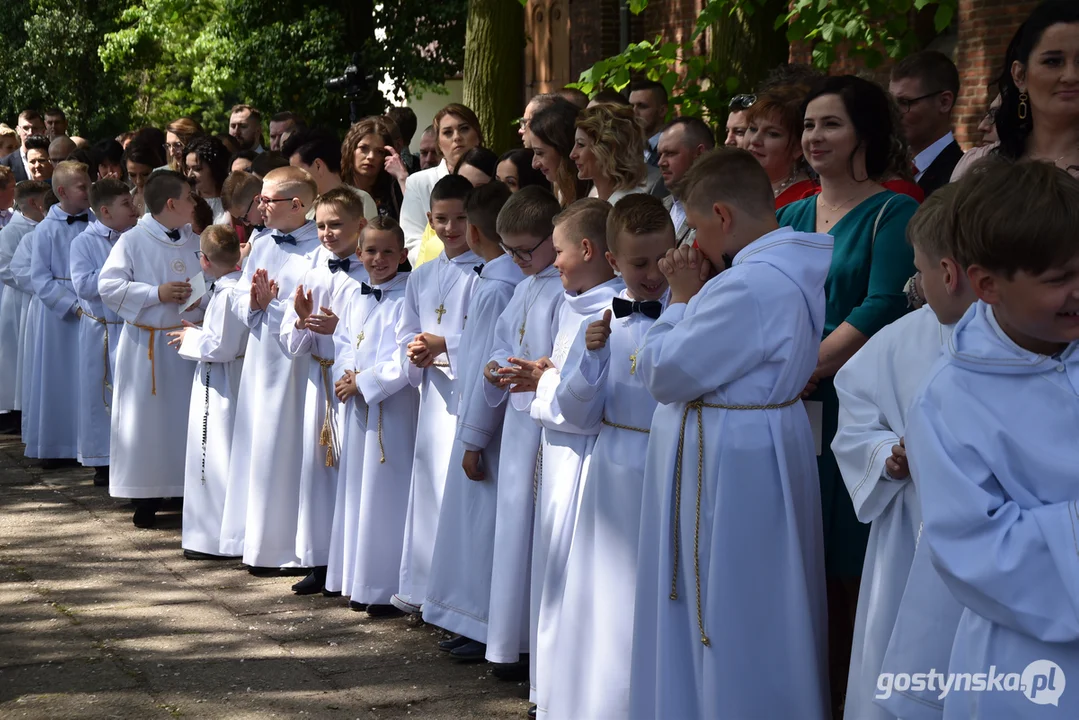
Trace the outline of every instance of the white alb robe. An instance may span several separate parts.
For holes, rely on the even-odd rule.
[[[581,491],[576,527],[564,570],[565,580],[560,619],[556,627],[547,716],[554,718],[613,719],[628,717],[629,686],[632,652],[632,625],[645,461],[652,418],[657,404],[636,373],[636,360],[653,319],[638,312],[620,319],[612,317],[610,337],[603,349],[587,351],[583,331],[575,341],[562,373],[557,395],[563,416],[579,427],[591,427],[602,421]],[[632,301],[627,289],[619,296]]]
[[[944,718],[1079,718],[1079,693],[1069,686],[1079,675],[1079,563],[1075,542],[1079,527],[1079,495],[1076,484],[1079,450],[1074,428],[1079,427],[1079,340],[1052,357],[1023,350],[1002,331],[989,306],[979,300],[956,325],[944,359],[935,367],[908,412],[906,443],[909,461],[922,505],[923,525],[922,543],[927,543],[940,576],[964,609],[955,634],[948,672],[1016,674],[1014,681],[996,680],[1005,689],[980,692],[954,688],[944,699]],[[1026,684],[1022,693],[1013,686]]]
[[[42,304],[39,298],[34,294],[31,279],[31,266],[32,250],[36,233],[36,228],[23,236],[12,258],[9,268],[16,286],[30,298],[20,338],[18,371],[22,392],[22,410],[21,433],[24,443],[30,442],[36,448],[38,425],[33,417],[37,410],[28,402],[36,365],[36,353],[37,321],[42,311]]]
[[[917,495],[911,478],[893,478],[885,472],[885,463],[904,434],[906,412],[926,377],[940,356],[952,329],[941,325],[932,310],[927,306],[896,321],[873,336],[836,374],[835,385],[840,403],[838,430],[831,445],[860,522],[872,523],[860,586],[844,713],[847,720],[892,720],[893,716],[874,703],[881,666],[911,566],[921,518]]]
[[[450,260],[443,251],[435,261],[426,263],[411,273],[407,286],[405,303],[397,330],[400,363],[412,386],[421,388],[413,466],[401,564],[400,588],[391,601],[401,609],[410,612],[420,612],[426,594],[438,522],[455,431],[458,399],[459,345],[469,302],[477,276],[473,268],[482,261],[474,252],[468,250]],[[407,355],[407,345],[422,331],[445,337],[447,349],[431,366],[421,369],[412,364]]]
[[[254,246],[235,289],[236,299],[234,311],[250,330],[237,403],[221,537],[221,555],[242,555],[245,564],[260,567],[302,566],[296,552],[296,527],[303,440],[301,431],[310,364],[310,358],[294,359],[286,353],[279,336],[282,318],[304,273],[312,267],[320,245],[315,224],[310,222],[291,233],[296,243],[276,242],[273,237],[286,235],[278,230],[268,230],[253,237]],[[278,293],[266,311],[251,308],[250,291],[254,271],[264,268],[278,285]]]
[[[110,457],[110,433],[115,357],[124,321],[103,303],[98,288],[99,274],[120,235],[96,220],[72,241],[70,249],[70,274],[81,311],[79,326],[80,359],[79,364],[78,461],[85,466],[108,466]]]
[[[22,410],[22,341],[25,330],[25,321],[32,294],[23,291],[17,283],[11,267],[12,260],[22,238],[35,229],[38,223],[19,213],[15,213],[10,221],[0,232],[0,281],[4,286],[0,302],[0,366],[8,369],[0,378],[0,411]]]
[[[514,663],[530,649],[530,589],[533,525],[541,429],[531,418],[531,404],[535,393],[510,393],[484,381],[483,394],[491,408],[507,402],[499,451],[499,486],[497,490],[488,622],[486,659],[495,663]],[[557,268],[549,266],[517,285],[512,299],[498,319],[489,360],[508,367],[510,358],[539,359],[550,355],[554,345],[555,321],[566,295]]]
[[[505,254],[483,264],[471,298],[460,346],[459,403],[455,443],[450,458],[426,598],[423,604],[423,617],[426,622],[481,642],[486,642],[499,466],[504,406],[492,408],[486,400],[481,383],[488,384],[482,373],[490,357],[497,322],[524,276],[510,254]],[[473,481],[465,475],[462,465],[465,450],[481,451],[481,466],[485,476],[482,481]]]
[[[182,543],[184,549],[214,555],[220,555],[220,537],[237,400],[249,328],[239,318],[234,309],[236,298],[235,289],[240,277],[238,270],[213,280],[202,326],[195,328],[188,328],[178,349],[179,356],[198,363],[191,391],[186,450]]]
[[[538,706],[538,716],[546,716],[555,659],[554,646],[561,610],[567,560],[575,526],[582,480],[587,475],[592,450],[601,425],[597,419],[586,425],[579,425],[562,415],[557,393],[560,383],[560,370],[566,365],[570,350],[590,322],[598,318],[624,288],[621,278],[615,278],[579,294],[566,293],[554,325],[555,339],[550,358],[554,368],[542,374],[531,407],[531,416],[543,429],[533,537],[530,595],[530,700]]]
[[[29,393],[29,401],[35,408],[33,416],[38,427],[34,437],[25,439],[27,456],[35,458],[76,458],[78,454],[79,386],[79,303],[71,282],[69,253],[72,240],[89,226],[86,221],[67,222],[71,217],[82,216],[94,219],[89,211],[74,216],[66,212],[58,204],[53,206],[36,229],[31,258],[31,283],[35,294],[42,302],[44,310],[36,320],[37,332],[35,353],[37,360]]]
[[[125,320],[116,353],[111,425],[110,496],[124,498],[157,498],[182,497],[184,490],[185,447],[190,399],[195,363],[178,355],[167,344],[167,331],[182,328],[182,319],[196,324],[203,318],[203,301],[184,313],[180,304],[160,302],[157,289],[162,283],[186,281],[201,271],[198,263],[199,237],[184,225],[176,242],[166,235],[167,229],[149,214],[119,238],[99,274],[99,293],[105,305]]]
[[[647,334],[636,370],[657,401],[646,462],[633,631],[634,635],[629,707],[632,718],[793,718],[819,720],[827,716],[826,608],[821,507],[812,429],[800,396],[816,365],[825,316],[824,282],[831,262],[832,237],[781,228],[755,240],[735,256],[732,267],[709,281],[688,304],[671,304]],[[696,401],[728,407],[695,406]]]
[[[289,302],[284,312],[280,332],[282,344],[290,356],[308,365],[301,434],[302,460],[296,495],[295,553],[304,568],[328,565],[341,451],[342,421],[339,402],[334,392],[334,384],[344,371],[335,362],[335,335],[322,335],[295,326],[298,319],[293,302]],[[321,247],[316,253],[315,266],[306,272],[300,282],[305,292],[311,292],[314,313],[321,313],[320,307],[329,307],[339,319],[345,312],[345,302],[368,276],[363,264],[354,256],[350,257],[348,271],[331,272],[327,264],[334,256]]]

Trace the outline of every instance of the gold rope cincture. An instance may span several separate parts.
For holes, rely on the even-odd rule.
[[[312,354],[313,359],[319,364],[321,372],[326,397],[324,422],[320,432],[319,445],[327,448],[325,467],[336,467],[338,455],[337,451],[338,441],[335,424],[333,420],[333,404],[334,394],[330,371],[334,363],[333,359],[327,359]]]
[[[380,453],[380,464],[384,464],[386,461],[386,457],[383,442],[383,402],[378,403],[379,413],[377,431],[377,435]],[[368,404],[365,414],[365,424],[367,424],[370,408]]]
[[[650,434],[650,430],[611,422],[605,416],[602,420],[602,424],[614,428],[646,434]]]
[[[127,324],[150,333],[148,349],[148,358],[151,364],[152,388],[152,395],[156,396],[156,375],[155,352],[155,336],[158,331],[164,332],[184,329],[184,325],[165,327],[159,328],[128,321]]]
[[[694,568],[696,587],[696,604],[698,625],[702,644],[710,647],[710,640],[705,632],[701,599],[701,589],[699,556],[701,501],[703,486],[703,454],[704,440],[703,409],[707,408],[731,410],[763,410],[780,409],[793,405],[802,399],[798,396],[791,400],[781,403],[762,405],[729,405],[704,402],[700,399],[687,403],[682,416],[675,470],[675,514],[672,527],[673,559],[673,567],[670,600],[678,600],[677,584],[680,555],[680,529],[682,466],[686,424],[689,413],[694,410],[697,415],[698,457],[696,509],[694,548]]]
[[[103,360],[103,369],[102,390],[103,402],[107,412],[111,412],[111,405],[108,398],[112,394],[113,388],[108,378],[109,376],[109,325],[121,325],[124,321],[108,321],[103,318],[97,317],[83,310],[80,305],[75,314],[80,317],[86,317],[104,326]]]

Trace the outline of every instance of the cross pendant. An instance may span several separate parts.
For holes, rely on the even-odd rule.
[[[356,347],[358,348],[364,339],[365,338],[365,334],[362,330],[356,337]]]
[[[637,353],[635,352],[629,356],[630,364],[630,374],[634,376],[637,362]]]
[[[526,322],[523,321],[519,328],[519,343],[523,343],[524,336],[526,331]]]
[[[445,308],[443,303],[440,303],[439,307],[435,311],[437,315],[437,324],[441,324],[442,317],[447,311]]]

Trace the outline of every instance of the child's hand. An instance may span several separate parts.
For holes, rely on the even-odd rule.
[[[242,264],[245,259],[249,256],[253,248],[253,244],[250,240],[246,242],[241,244],[240,251],[240,263]]]
[[[683,246],[668,251],[665,257],[659,261],[659,268],[666,278],[670,287],[672,303],[686,303],[700,290],[711,275],[711,266],[707,259],[695,248]]]
[[[434,356],[430,351],[426,338],[424,333],[415,336],[414,340],[406,346],[408,356],[411,362],[416,366],[420,368],[425,368],[433,362]]]
[[[346,370],[342,376],[335,384],[335,394],[339,401],[344,403],[351,397],[359,395],[359,390],[355,381],[356,373],[351,370]]]
[[[184,303],[191,294],[192,290],[191,285],[185,281],[175,281],[162,284],[158,286],[158,293],[159,301],[163,303],[171,303],[180,304]]]
[[[585,332],[586,349],[590,351],[595,351],[604,348],[611,333],[612,311],[609,309],[604,312],[602,319],[589,324]]]
[[[298,319],[296,323],[296,327],[301,329],[305,327],[307,319],[312,315],[313,309],[313,302],[311,290],[306,292],[302,284],[297,287],[294,297],[293,303],[295,312],[297,313]]]
[[[501,378],[499,374],[499,371],[501,367],[497,362],[492,360],[484,367],[484,378],[491,384],[497,386],[501,386]]]
[[[332,335],[338,325],[339,319],[328,307],[320,306],[320,310],[322,314],[309,314],[305,321],[305,326],[313,332],[322,335]],[[308,293],[308,301],[310,301],[310,293]]]
[[[433,358],[446,352],[447,348],[445,337],[425,332],[420,335],[425,339],[427,347]]]
[[[467,477],[474,481],[481,481],[485,479],[485,475],[482,469],[481,455],[481,451],[476,451],[466,450],[462,462],[462,467]]]
[[[905,441],[902,437],[899,444],[892,447],[892,451],[891,455],[886,461],[885,468],[888,474],[893,478],[897,480],[901,480],[909,477],[909,468],[905,448]]]
[[[271,301],[277,297],[278,288],[276,282],[270,280],[266,269],[258,269],[252,277],[251,302],[252,306],[262,311],[268,310]]]
[[[540,379],[545,372],[555,367],[547,356],[534,361],[510,357],[509,361],[512,365],[506,368],[500,368],[499,373],[503,379],[503,384],[510,384],[510,393],[535,392]]]
[[[173,339],[168,342],[168,346],[176,347],[178,351],[188,330],[197,327],[193,324],[186,320],[181,320],[183,327],[181,330],[167,332],[167,336]]]

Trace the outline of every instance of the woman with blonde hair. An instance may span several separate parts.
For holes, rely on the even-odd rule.
[[[168,169],[186,174],[185,169],[186,149],[193,139],[204,134],[203,129],[199,123],[188,117],[181,117],[169,123],[166,127],[166,136],[164,148]]]
[[[594,187],[590,195],[613,204],[626,195],[646,191],[647,168],[644,156],[645,142],[643,132],[634,115],[632,107],[601,103],[581,111],[577,119],[574,146],[569,157],[577,166],[579,180],[592,180]]]
[[[19,149],[21,143],[15,130],[6,124],[0,122],[0,158],[5,157],[15,152]]]

